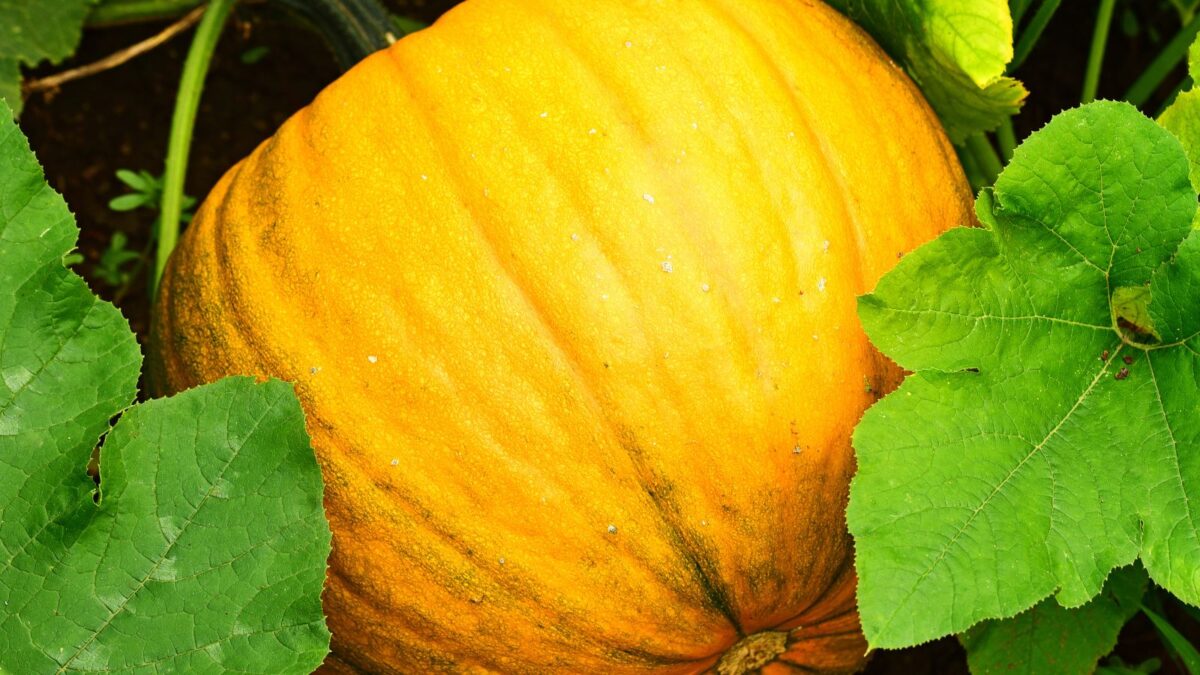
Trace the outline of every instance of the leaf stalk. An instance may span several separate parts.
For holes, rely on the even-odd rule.
[[[1086,69],[1083,89],[1081,97],[1081,103],[1086,104],[1095,100],[1099,82],[1101,68],[1114,10],[1115,0],[1101,0],[1099,7]]]
[[[237,0],[211,0],[197,29],[184,64],[169,136],[165,168],[157,250],[150,298],[155,297],[166,263],[178,239],[187,164],[198,106],[205,78],[224,24]]]

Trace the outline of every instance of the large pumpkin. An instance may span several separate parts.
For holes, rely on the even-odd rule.
[[[326,479],[334,548],[324,600],[341,665],[374,672],[744,672],[771,662],[764,672],[853,670],[865,655],[854,606],[853,556],[843,514],[853,463],[849,434],[864,409],[900,375],[869,346],[855,318],[855,301],[905,252],[969,217],[969,192],[939,124],[909,79],[851,22],[813,0],[469,0],[435,24],[360,63],[222,179],[199,212],[165,276],[156,327],[158,378],[176,390],[237,372],[294,380]]]

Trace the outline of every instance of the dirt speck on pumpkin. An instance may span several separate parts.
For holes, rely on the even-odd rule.
[[[666,260],[661,263],[662,270],[666,273],[673,273],[673,265],[670,260]]]
[[[655,200],[653,196],[649,193],[644,193],[642,197],[646,202],[650,204],[654,204]]]
[[[609,524],[607,528],[608,533],[611,534],[617,534],[618,530],[617,526],[614,524]]]
[[[817,287],[819,292],[824,292],[826,287],[826,278],[822,277],[818,279]]]
[[[372,364],[377,363],[378,359],[378,357],[374,355],[368,355],[367,357],[367,361]]]
[[[700,287],[702,291],[706,293],[710,291],[711,289],[710,285],[706,283],[702,283]]]

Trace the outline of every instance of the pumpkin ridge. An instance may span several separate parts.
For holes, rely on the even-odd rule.
[[[237,328],[224,334],[227,340],[229,335],[240,337],[239,347],[253,353],[260,364],[270,364],[270,368],[261,366],[262,372],[282,373],[291,370],[286,362],[268,350],[270,342],[262,340],[260,332],[256,328],[262,327],[254,320],[259,316],[254,310],[253,303],[247,300],[243,280],[237,279],[233,267],[226,262],[238,258],[233,248],[238,242],[238,236],[229,236],[230,232],[225,224],[231,221],[225,217],[231,202],[231,192],[239,183],[238,178],[248,164],[256,162],[257,154],[238,163],[224,193],[216,206],[213,221],[219,226],[212,229],[211,238],[214,254],[208,263],[215,271],[224,287],[230,289],[230,293],[220,298],[224,317]],[[279,297],[285,297],[274,285],[270,290]],[[269,280],[274,281],[276,277],[269,275]],[[307,109],[300,114],[307,116]],[[270,143],[273,139],[264,142]]]
[[[764,360],[758,343],[746,328],[753,325],[746,301],[737,283],[724,283],[720,297],[726,306],[734,311],[725,320],[730,336],[736,339],[743,351],[754,363],[761,364]],[[609,99],[622,101],[629,100],[626,90],[619,87],[596,68],[591,58],[577,46],[555,21],[544,21],[542,25],[559,36],[559,42],[575,57],[574,62],[588,74],[599,89],[613,94]],[[695,229],[685,224],[681,229],[698,249],[707,252],[699,259],[708,264],[709,276],[715,280],[736,279],[720,252],[713,250],[709,243],[696,236]],[[638,119],[637,115],[625,106],[611,106],[607,107],[646,148],[652,149],[656,147],[654,136]],[[711,95],[710,99],[721,100],[712,91],[705,78],[689,58],[686,50],[678,50],[675,54],[695,76],[696,85]],[[530,0],[530,4],[541,3],[542,12],[527,12],[528,17],[542,19],[548,14],[544,0]],[[744,132],[738,128],[741,145],[748,156],[753,154],[744,139]],[[549,176],[556,181],[560,180],[556,172],[548,172]],[[551,3],[549,7],[561,7],[556,3]],[[661,36],[664,40],[670,37],[668,33]],[[689,219],[682,218],[677,221],[683,223]],[[756,164],[761,174],[761,164]],[[548,168],[550,163],[543,163]]]
[[[629,458],[632,473],[660,519],[661,533],[691,573],[697,589],[708,606],[727,621],[741,639],[744,635],[731,595],[723,581],[712,556],[706,555],[695,534],[682,525],[678,507],[666,499],[663,492],[671,492],[654,482],[653,472],[635,456],[643,454],[641,447],[632,446],[625,440],[632,433],[620,431],[606,411],[601,398],[583,374],[579,357],[560,340],[560,331],[552,322],[550,316],[536,301],[526,282],[507,264],[485,219],[477,216],[478,210],[467,196],[469,192],[464,186],[464,180],[457,171],[446,175],[490,257],[529,310],[529,314],[540,326],[550,345],[568,367],[583,398],[591,403],[595,416]],[[420,117],[428,139],[442,156],[457,160],[454,145],[445,142],[444,138],[453,138],[442,127],[423,105],[414,104],[413,108]],[[421,86],[415,78],[401,75],[407,94],[415,103],[420,101]],[[638,655],[654,656],[657,663],[688,663],[716,657],[704,657],[680,661],[669,656],[661,657],[642,650],[635,650]],[[667,582],[661,569],[647,568],[655,576]],[[570,190],[563,190],[573,204],[577,199]],[[557,174],[548,171],[547,176],[557,180]],[[641,134],[642,125],[631,124]],[[511,129],[520,130],[522,126],[515,124]],[[622,648],[621,653],[635,654]],[[445,540],[443,531],[438,534]]]
[[[692,529],[684,527],[678,507],[664,495],[670,492],[669,484],[656,481],[651,470],[641,458],[645,453],[633,438],[632,432],[619,428],[605,411],[602,400],[583,373],[578,356],[564,345],[547,312],[535,300],[527,285],[504,260],[490,230],[476,212],[470,199],[462,199],[463,204],[490,256],[529,309],[531,315],[542,328],[549,344],[569,367],[584,398],[591,402],[596,418],[625,451],[637,481],[660,517],[662,533],[675,551],[693,572],[693,578],[710,608],[725,618],[740,638],[745,636],[732,595],[718,568],[718,563],[703,550],[700,539]],[[452,148],[445,140],[453,135],[436,133],[442,126],[423,106],[415,105],[429,139],[444,157],[457,157]],[[419,86],[413,78],[402,78],[411,99],[415,102],[421,101]],[[455,172],[449,172],[448,177],[460,197],[467,195],[461,177]],[[634,123],[639,138],[645,135],[642,125]],[[544,21],[542,25],[554,29],[554,22]],[[570,190],[564,190],[565,194],[575,200]],[[529,17],[542,17],[530,12]],[[514,130],[521,129],[520,125],[514,125]],[[557,179],[552,171],[548,176]],[[657,575],[660,570],[650,570]]]
[[[632,431],[626,430],[617,439],[635,467],[639,483],[655,505],[655,509],[661,516],[673,547],[689,565],[693,575],[711,606],[727,619],[739,638],[744,637],[745,632],[739,619],[735,604],[728,587],[720,574],[718,562],[710,556],[701,554],[702,546],[689,535],[695,532],[683,526],[678,507],[669,497],[671,491],[669,482],[663,481],[661,486],[652,482],[653,472],[644,462],[644,452]]]
[[[831,151],[821,139],[811,111],[790,81],[786,73],[752,28],[743,22],[720,1],[705,0],[696,3],[731,34],[729,39],[737,39],[752,48],[755,59],[769,70],[771,82],[784,93],[810,142],[808,146],[815,149],[824,160],[815,163],[826,177],[825,184],[836,186],[839,197],[837,203],[844,218],[838,218],[855,243],[850,259],[857,261],[869,250],[862,241],[863,231],[850,186],[835,168],[841,166],[841,157]],[[785,257],[791,264],[796,285],[802,288],[800,256],[796,243],[796,235],[781,212],[782,206],[779,199],[768,187],[767,170],[760,160],[753,163],[759,177],[758,184],[762,186],[764,197],[771,205],[782,234],[779,242],[786,243],[791,254]],[[678,50],[680,58],[697,78],[700,87],[710,95],[708,100],[718,101],[730,119],[738,119],[723,97],[716,95],[687,50]],[[842,573],[830,581],[816,598],[794,614],[789,621],[804,615],[847,581]],[[734,124],[739,145],[748,157],[758,157],[746,135],[743,124]],[[860,265],[850,265],[858,290],[865,286],[864,274]],[[810,17],[793,16],[795,26],[804,26]],[[840,565],[850,557],[850,545],[843,550]],[[746,632],[739,627],[739,637],[746,638]],[[755,362],[764,363],[759,357]],[[662,39],[669,40],[668,34]]]
[[[815,148],[824,161],[815,163],[823,168],[829,185],[835,186],[840,199],[841,211],[846,217],[838,220],[851,235],[849,240],[855,242],[855,249],[850,258],[858,261],[868,249],[863,240],[864,234],[857,209],[853,207],[855,201],[845,176],[834,168],[843,165],[841,156],[833,152],[818,132],[814,114],[811,109],[793,87],[786,73],[770,50],[766,48],[736,12],[732,12],[719,2],[703,2],[703,6],[711,7],[713,12],[736,30],[759,57],[760,62],[769,69],[773,79],[787,95],[797,116],[803,119],[802,127],[806,136],[810,139],[810,147]],[[855,288],[860,293],[865,291],[866,281],[861,265],[849,265],[850,270],[856,280]],[[789,12],[799,26],[808,18]],[[787,3],[781,3],[786,12]],[[789,236],[787,241],[794,242],[793,238]],[[836,58],[826,62],[836,63]]]
[[[789,276],[795,280],[798,287],[802,286],[801,279],[802,265],[795,241],[795,233],[788,225],[787,219],[781,212],[781,206],[778,199],[769,188],[768,173],[762,161],[755,161],[753,165],[757,173],[757,185],[761,186],[765,200],[771,203],[778,231],[783,233],[779,241],[787,243],[793,255],[787,256],[790,269],[780,275]],[[687,65],[689,72],[693,74],[698,86],[709,95],[708,100],[715,101],[727,112],[730,119],[737,119],[725,98],[718,95],[709,82],[703,71],[694,61],[686,49],[679,49],[678,53],[680,60]],[[730,125],[736,132],[739,146],[747,157],[759,157],[749,141],[743,124]],[[697,6],[713,7],[711,0],[697,1]],[[760,350],[755,350],[757,363],[761,364],[765,361],[762,357]],[[672,39],[673,34],[669,32],[663,36],[664,41]],[[720,14],[721,10],[714,8],[714,14]],[[750,326],[753,322],[745,321],[743,325]],[[739,309],[745,306],[744,302],[739,304]],[[755,343],[748,336],[748,341]]]
[[[848,571],[843,571],[826,582],[819,593],[804,607],[786,619],[777,623],[774,627],[776,629],[791,628],[790,624],[799,620],[806,614],[815,608],[819,607],[823,602],[831,597],[833,593],[841,588],[846,582],[845,577]],[[824,616],[819,620],[823,623],[837,620],[849,613],[857,611],[853,605],[851,607],[831,616]],[[846,562],[852,562],[853,558],[852,547],[847,547],[838,563],[838,568],[845,569]]]

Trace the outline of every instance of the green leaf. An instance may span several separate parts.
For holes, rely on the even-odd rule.
[[[1190,176],[1193,185],[1200,191],[1200,91],[1193,87],[1185,92],[1181,92],[1159,117],[1158,122],[1179,138],[1187,153],[1191,167]],[[1200,81],[1200,37],[1192,43],[1188,53],[1188,69],[1192,80]]]
[[[56,63],[73,53],[79,41],[84,20],[95,0],[0,0],[0,99],[4,99],[14,111],[19,113],[22,102],[19,89],[21,65],[32,67],[45,60]]]
[[[1111,570],[1141,559],[1152,579],[1189,603],[1200,603],[1200,401],[1196,379],[1200,374],[1200,239],[1189,235],[1198,200],[1187,178],[1188,165],[1178,140],[1126,103],[1099,102],[1061,114],[1022,144],[990,193],[982,193],[976,205],[984,229],[955,229],[905,257],[860,304],[860,319],[875,345],[914,375],[866,414],[854,433],[859,472],[852,485],[847,521],[856,540],[860,612],[868,641],[876,647],[900,647],[965,630],[983,619],[1011,617],[1053,594],[1064,607],[1080,607],[1098,593]],[[1116,320],[1113,294],[1149,284],[1152,299],[1146,309],[1159,341]]]
[[[270,48],[264,45],[260,45],[243,51],[239,58],[242,63],[246,65],[255,65],[268,55]]]
[[[161,188],[161,184],[156,177],[145,171],[134,171],[126,169],[117,169],[114,174],[120,181],[129,187],[141,192],[149,192]]]
[[[1118,657],[1114,656],[1108,659],[1095,670],[1096,675],[1142,675],[1156,673],[1161,667],[1161,661],[1156,658],[1149,659],[1135,665],[1128,664]]]
[[[108,206],[109,209],[120,212],[133,210],[147,204],[149,196],[143,193],[137,192],[120,195],[109,201]]]
[[[1021,82],[1004,75],[1006,67],[1013,57],[1013,27],[1008,2],[1004,0],[830,0],[832,4],[869,32],[889,54],[903,65],[938,114],[952,141],[958,144],[974,133],[994,129],[1005,119],[1018,111],[1027,93]]]
[[[322,480],[303,427],[303,415],[289,386],[276,380],[260,385],[247,378],[232,379],[126,409],[134,397],[141,357],[129,327],[114,307],[97,299],[62,263],[79,233],[64,202],[50,189],[6,105],[0,100],[0,673],[87,672],[308,673],[322,661],[329,643],[319,603],[330,536],[321,508]],[[103,434],[99,489],[86,469]],[[119,413],[122,419],[110,431],[109,420]]]
[[[1182,662],[1191,675],[1200,675],[1200,653],[1167,619],[1143,605],[1140,610],[1148,617],[1163,640]]]
[[[427,28],[429,24],[420,20],[400,15],[390,14],[389,17],[396,28],[404,35],[408,35]]]
[[[1188,50],[1187,63],[1187,67],[1189,75],[1193,80],[1200,80],[1200,39],[1193,41]]]
[[[1088,675],[1096,669],[1098,661],[1115,647],[1120,630],[1137,611],[1146,587],[1146,573],[1139,567],[1117,569],[1109,579],[1102,594],[1079,608],[1067,609],[1051,599],[1043,600],[1033,608],[1010,619],[987,621],[974,627],[960,638],[966,650],[971,673],[981,675],[996,673],[1026,674],[1051,673]]]

